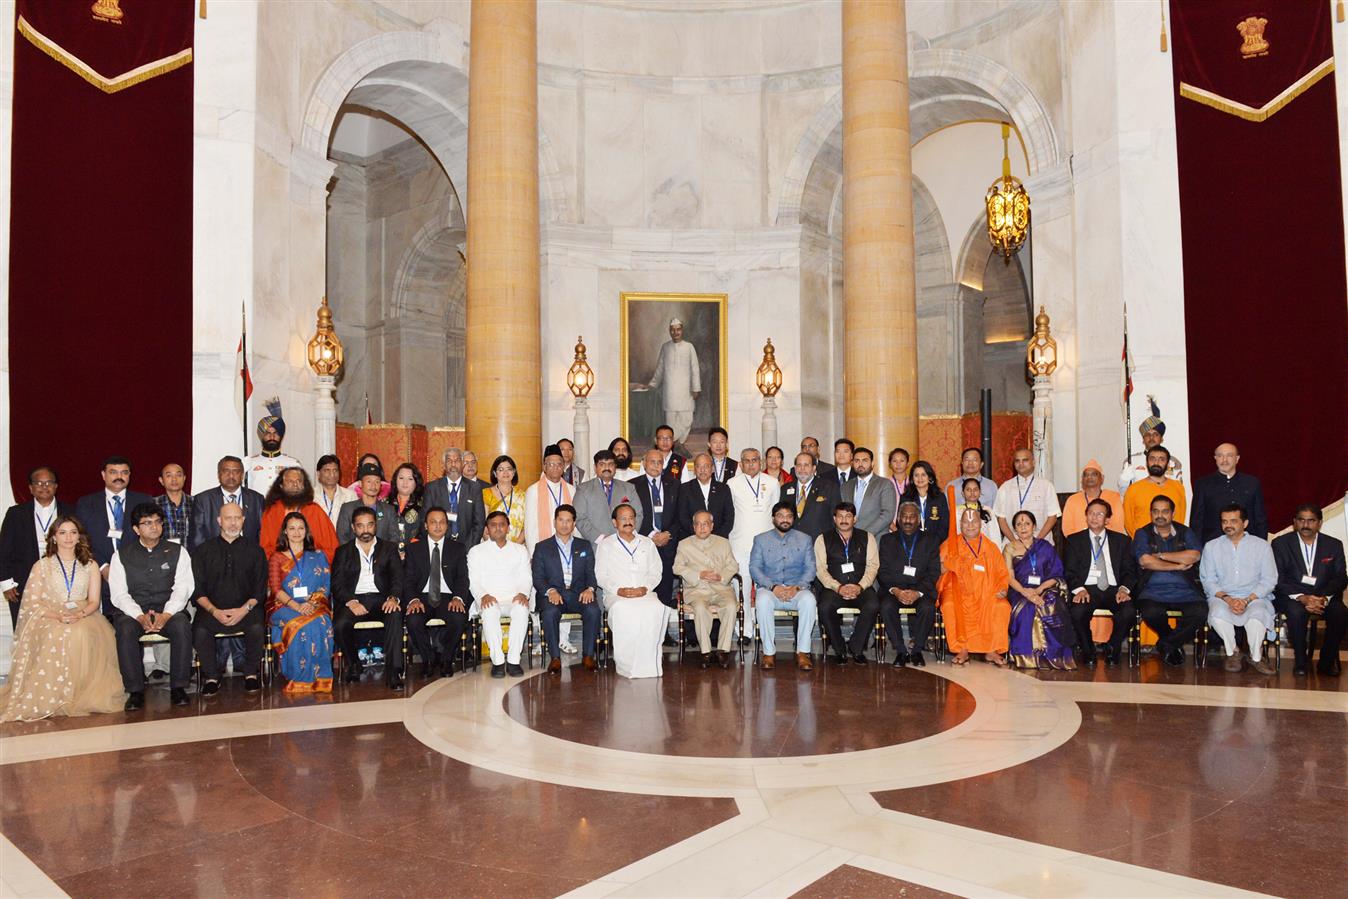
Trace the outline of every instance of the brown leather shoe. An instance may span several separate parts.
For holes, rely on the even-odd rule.
[[[797,653],[796,656],[798,669],[807,671],[812,670],[813,667],[810,655],[809,653]]]
[[[772,670],[775,666],[775,656],[771,654],[766,654],[762,656],[761,667],[764,670]]]
[[[561,674],[562,666],[559,658],[552,658],[546,670],[548,674],[557,675]]]
[[[583,656],[582,665],[588,671],[595,671],[597,668],[597,664],[594,656]]]

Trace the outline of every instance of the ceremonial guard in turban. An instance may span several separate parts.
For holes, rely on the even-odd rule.
[[[247,487],[265,497],[282,469],[302,466],[299,460],[281,451],[286,429],[279,397],[273,397],[264,403],[269,413],[258,421],[257,434],[262,446],[262,453],[248,456],[244,461]]]

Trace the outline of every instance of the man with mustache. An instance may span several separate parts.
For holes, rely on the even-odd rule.
[[[1157,496],[1164,495],[1171,499],[1175,507],[1174,520],[1181,521],[1185,519],[1186,503],[1184,488],[1180,481],[1167,477],[1166,473],[1170,458],[1169,450],[1158,444],[1148,450],[1146,456],[1148,476],[1130,485],[1124,497],[1124,521],[1125,529],[1130,537],[1151,521],[1150,505]]]
[[[105,486],[104,490],[81,497],[76,504],[75,513],[86,529],[91,550],[106,581],[112,556],[125,541],[136,539],[131,532],[130,511],[143,503],[153,504],[153,499],[147,494],[129,490],[131,462],[123,456],[111,456],[104,460],[101,476]],[[104,614],[110,613],[111,607],[105,591]]]
[[[1309,662],[1307,635],[1310,614],[1320,614],[1325,622],[1325,633],[1316,671],[1322,676],[1338,676],[1340,672],[1339,649],[1348,628],[1348,612],[1342,598],[1348,583],[1343,542],[1321,531],[1323,511],[1313,504],[1303,504],[1296,509],[1293,520],[1293,532],[1274,538],[1272,545],[1278,576],[1274,603],[1277,610],[1286,616],[1288,629],[1294,652],[1294,676],[1306,676]]]
[[[288,468],[302,466],[299,460],[282,452],[282,444],[287,430],[279,397],[271,397],[265,404],[269,414],[261,418],[257,425],[257,434],[262,446],[261,453],[249,456],[244,460],[248,487],[265,496],[283,471]]]

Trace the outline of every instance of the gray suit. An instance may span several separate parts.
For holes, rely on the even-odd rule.
[[[894,522],[897,509],[898,500],[893,483],[886,477],[878,476],[873,473],[863,496],[862,505],[858,510],[855,526],[870,533],[878,539],[888,532],[890,525]],[[842,501],[855,503],[855,496],[858,479],[854,477],[843,485],[841,493]]]
[[[396,544],[399,538],[395,508],[385,501],[377,501],[373,508],[377,516],[376,531],[376,539],[392,541]],[[352,526],[352,515],[365,503],[359,498],[343,504],[339,511],[338,520],[335,528],[339,543],[347,543],[354,539],[354,532]]]
[[[452,539],[469,549],[481,542],[486,517],[482,481],[464,478],[459,481],[457,535]],[[423,495],[422,508],[427,511],[436,506],[450,512],[450,490],[446,476],[442,476],[426,483]],[[455,528],[451,525],[451,536]]]
[[[601,479],[596,477],[585,481],[574,490],[573,503],[577,511],[577,526],[580,536],[592,543],[596,542],[600,536],[616,534],[616,529],[612,519],[612,510],[625,502],[636,510],[638,534],[641,526],[642,512],[635,489],[627,483],[616,479],[612,481],[612,497],[607,499]]]

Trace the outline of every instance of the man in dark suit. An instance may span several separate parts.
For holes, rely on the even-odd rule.
[[[725,484],[738,472],[738,462],[729,456],[729,445],[728,432],[720,426],[711,428],[708,434],[708,451],[712,459],[713,473],[713,480]]]
[[[437,507],[445,509],[449,520],[449,537],[467,550],[481,542],[486,516],[481,481],[463,476],[463,460],[462,451],[454,446],[445,450],[443,457],[443,468],[444,476],[426,484],[422,502],[426,508]]]
[[[91,549],[105,580],[108,575],[108,567],[115,552],[125,541],[136,539],[131,533],[130,511],[143,503],[153,504],[153,499],[147,494],[129,490],[131,467],[129,460],[120,456],[111,456],[104,460],[101,475],[106,488],[102,491],[81,497],[76,503],[75,513],[85,528]],[[103,606],[104,614],[112,614],[110,600],[105,589]]]
[[[468,623],[468,610],[473,601],[469,586],[466,549],[460,544],[447,538],[449,524],[447,512],[439,507],[430,507],[425,514],[425,537],[407,544],[403,573],[403,597],[409,640],[415,653],[422,657],[424,676],[432,678],[437,671],[445,677],[452,677],[453,661]],[[445,623],[444,628],[428,629],[426,621],[440,617]]]
[[[795,481],[782,486],[780,496],[782,502],[791,502],[797,511],[796,529],[803,531],[813,538],[833,527],[833,509],[841,501],[836,481],[816,475],[813,456],[807,451],[802,451],[795,459]]]
[[[713,515],[713,534],[728,538],[734,522],[734,507],[729,487],[725,484],[717,482],[713,477],[714,470],[711,456],[704,453],[695,457],[693,463],[696,479],[679,486],[677,508],[677,540],[693,535],[693,517],[697,512],[707,511]]]
[[[220,509],[226,504],[232,502],[242,506],[245,516],[243,538],[255,544],[259,539],[265,502],[262,495],[243,486],[244,466],[240,457],[228,455],[218,461],[217,470],[218,486],[204,491],[193,498],[192,517],[188,541],[189,551],[195,550],[207,541],[220,535],[219,517]]]
[[[1067,536],[1064,547],[1064,577],[1071,602],[1069,610],[1082,662],[1093,667],[1096,663],[1095,643],[1090,628],[1092,616],[1097,609],[1108,610],[1112,616],[1112,632],[1106,647],[1105,663],[1108,668],[1117,665],[1122,644],[1133,628],[1137,618],[1137,605],[1133,600],[1133,593],[1137,586],[1138,572],[1135,554],[1127,535],[1106,528],[1114,512],[1109,502],[1098,497],[1087,503],[1086,514],[1087,529]]]
[[[924,649],[935,621],[937,594],[936,585],[941,572],[940,550],[941,544],[940,534],[920,530],[920,509],[916,503],[906,502],[898,509],[899,531],[885,533],[879,538],[878,549],[879,558],[878,589],[880,600],[880,615],[895,650],[894,667],[902,668],[909,663],[919,667],[925,667]],[[913,651],[909,652],[903,637],[901,608],[914,608],[910,629]]]
[[[9,508],[0,527],[0,589],[9,607],[12,625],[16,625],[23,590],[32,567],[45,552],[47,535],[53,522],[59,517],[74,514],[74,508],[55,499],[60,479],[53,468],[42,466],[30,471],[28,481],[32,499]]]
[[[635,491],[640,505],[640,533],[651,538],[657,547],[662,562],[663,574],[656,591],[660,601],[668,607],[674,608],[672,565],[677,551],[675,534],[678,529],[676,514],[680,485],[676,477],[663,473],[663,456],[657,447],[646,452],[643,462],[643,472],[628,482]]]
[[[840,493],[844,485],[858,477],[852,469],[852,461],[855,450],[855,443],[846,437],[835,440],[834,445],[834,468],[831,476],[836,483]]]
[[[334,613],[334,627],[339,648],[348,664],[346,682],[358,681],[364,667],[358,657],[354,627],[358,621],[383,621],[383,649],[385,661],[385,679],[391,690],[402,687],[402,637],[403,623],[402,600],[403,590],[402,567],[396,542],[376,539],[377,520],[372,510],[363,507],[354,513],[352,523],[355,539],[339,546],[333,557],[331,583]]]
[[[655,430],[654,441],[655,447],[661,454],[662,472],[677,482],[684,480],[684,475],[687,459],[674,451],[674,430],[668,425],[661,425]]]
[[[1323,511],[1313,504],[1303,504],[1294,513],[1293,532],[1279,536],[1271,542],[1278,574],[1274,602],[1276,609],[1287,617],[1287,625],[1294,651],[1294,675],[1305,676],[1308,668],[1307,633],[1310,614],[1320,614],[1325,619],[1326,629],[1317,667],[1318,674],[1336,677],[1340,672],[1339,653],[1348,625],[1348,611],[1345,607],[1343,594],[1348,585],[1343,542],[1329,535],[1320,533]]]
[[[814,464],[814,475],[832,480],[837,484],[837,468],[831,463],[820,459],[820,447],[818,439],[812,436],[807,436],[800,441],[800,452],[808,453],[811,457]],[[799,476],[793,469],[793,476]]]
[[[1220,520],[1221,510],[1231,504],[1239,504],[1248,513],[1248,534],[1267,539],[1269,531],[1261,484],[1257,477],[1237,470],[1240,457],[1237,447],[1230,443],[1222,443],[1214,451],[1214,460],[1217,471],[1195,481],[1189,512],[1189,524],[1203,545],[1223,535]]]
[[[582,663],[587,670],[595,671],[595,644],[602,620],[601,606],[596,600],[595,556],[592,544],[575,535],[576,510],[569,504],[561,504],[554,511],[554,536],[537,543],[531,562],[532,577],[541,627],[550,657],[547,673],[555,675],[561,672],[560,623],[563,613],[581,614],[582,619]]]

